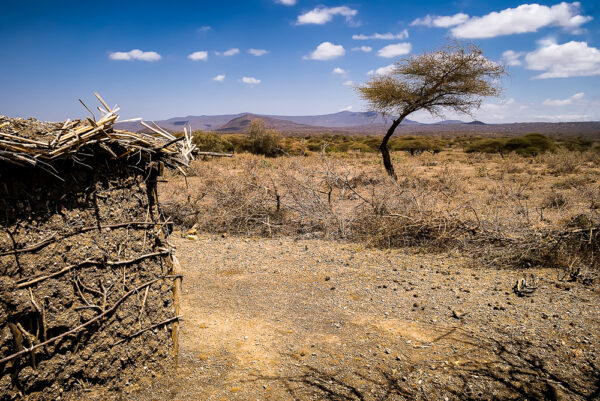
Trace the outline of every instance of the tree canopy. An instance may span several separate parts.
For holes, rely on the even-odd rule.
[[[460,113],[469,114],[480,107],[484,98],[490,96],[500,96],[499,80],[505,73],[504,67],[484,57],[481,49],[472,44],[467,46],[455,43],[435,51],[409,57],[399,60],[390,74],[375,77],[363,85],[358,87],[359,96],[366,101],[371,110],[395,117],[380,146],[385,168],[390,176],[396,178],[387,147],[389,139],[403,119],[412,113],[423,109],[434,115],[442,116],[444,111],[451,110]]]

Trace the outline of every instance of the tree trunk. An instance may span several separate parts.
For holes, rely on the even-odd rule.
[[[387,146],[390,138],[399,124],[403,120],[404,116],[400,116],[398,119],[394,120],[383,139],[381,144],[379,148],[381,152],[384,165],[385,169],[389,176],[395,180],[397,179],[391,159],[388,147]]]

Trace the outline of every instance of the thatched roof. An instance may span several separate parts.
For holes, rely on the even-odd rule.
[[[10,119],[0,116],[0,163],[4,162],[24,166],[28,166],[42,169],[60,178],[59,173],[55,167],[57,161],[68,159],[78,162],[90,155],[90,150],[103,150],[113,159],[135,157],[135,161],[142,158],[152,161],[162,160],[168,167],[179,168],[189,165],[195,146],[192,142],[191,130],[185,129],[185,135],[178,138],[154,124],[141,123],[153,133],[133,133],[112,128],[119,119],[118,113],[119,107],[115,106],[111,109],[99,95],[94,93],[102,106],[97,108],[101,115],[100,119],[96,120],[93,114],[85,120],[68,120],[63,123],[49,123],[18,119]]]

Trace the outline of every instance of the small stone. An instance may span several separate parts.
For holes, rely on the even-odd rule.
[[[385,348],[384,352],[387,354],[391,354],[391,350],[389,348]]]

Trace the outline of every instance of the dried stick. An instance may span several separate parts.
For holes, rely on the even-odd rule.
[[[145,259],[157,256],[165,256],[170,254],[170,251],[159,251],[161,252],[157,252],[143,255],[133,259],[121,261],[107,261],[106,264],[108,266],[115,266],[126,265],[134,263],[142,260]]]
[[[102,313],[82,324],[68,331],[36,345],[30,347],[8,356],[0,360],[0,365],[13,359],[21,356],[38,348],[51,344],[56,341],[81,330],[115,311],[118,306],[134,293],[139,291],[149,286],[162,279],[164,279],[160,277],[145,283],[131,290],[125,294],[108,309]]]
[[[15,249],[8,251],[0,252],[0,256],[4,256],[13,254],[29,252],[38,250],[46,245],[51,243],[55,241],[55,239],[56,233],[50,237],[46,239],[28,247],[19,249]]]
[[[34,252],[47,245],[58,240],[55,233],[50,237],[28,247],[16,249],[5,251],[0,252],[0,256],[4,256],[14,254],[30,252]],[[162,222],[136,222],[129,222],[107,225],[100,226],[100,229],[110,229],[134,226],[161,225],[165,225],[170,223],[168,221]],[[92,227],[83,227],[78,231],[74,233],[65,235],[65,237],[90,231],[97,230],[99,226],[94,226]]]
[[[16,287],[18,289],[25,288],[45,280],[59,276],[73,269],[87,265],[102,265],[106,264],[108,266],[122,266],[134,263],[149,258],[159,256],[164,256],[171,253],[168,251],[157,252],[143,255],[133,259],[121,261],[106,261],[106,262],[90,259],[89,258],[80,263],[64,267],[64,268],[54,273],[37,277],[29,280],[29,281],[20,282]]]
[[[54,273],[47,275],[40,276],[36,278],[17,284],[16,288],[18,289],[25,288],[38,283],[47,279],[59,276],[75,268],[83,266],[90,264],[98,264],[98,262],[89,258],[78,264],[67,266],[60,270]]]
[[[142,307],[141,305],[140,311],[138,315],[138,320],[140,328],[141,330],[141,323],[142,325],[141,318],[145,308],[146,303],[149,290],[149,287],[146,287],[144,297],[142,303]]]
[[[127,335],[125,339],[122,339],[115,343],[115,346],[120,344],[128,340],[138,336],[144,333],[145,332],[164,325],[170,323],[174,321],[178,322],[182,317],[182,315],[178,315],[173,317],[154,324],[146,328],[140,330],[132,334],[128,335]]]

